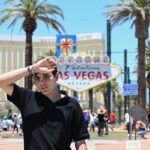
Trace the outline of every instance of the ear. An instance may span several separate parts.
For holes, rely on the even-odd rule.
[[[40,89],[39,91],[35,82],[35,80],[32,81],[35,91],[41,92],[40,91]]]

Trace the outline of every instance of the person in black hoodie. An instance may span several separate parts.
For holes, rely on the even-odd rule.
[[[71,150],[70,145],[73,139],[75,141],[75,145],[77,150],[87,150],[87,145],[86,147],[85,139],[89,139],[89,135],[85,124],[84,119],[83,113],[81,108],[77,101],[70,97],[64,92],[57,91],[57,82],[56,84],[57,78],[56,74],[57,72],[57,62],[53,58],[49,57],[45,58],[30,66],[19,69],[6,73],[0,75],[0,86],[7,94],[8,100],[15,104],[21,112],[23,124],[24,150]],[[28,76],[33,74],[33,80],[36,87],[38,91],[34,91],[21,87],[14,83],[24,77]]]

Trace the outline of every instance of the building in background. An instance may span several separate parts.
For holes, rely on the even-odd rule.
[[[4,35],[0,35],[0,73],[8,72],[8,71],[23,67],[25,66],[25,36],[19,36],[21,35],[16,36],[12,35],[13,36]],[[77,46],[76,44],[77,50],[77,54],[82,55],[98,56],[102,56],[106,55],[105,48],[105,44],[104,35],[101,33],[89,33],[85,34],[80,34],[76,35],[77,39]],[[56,37],[39,37],[33,36],[33,62],[37,60],[38,57],[43,56],[43,55],[51,50],[55,52],[56,48]],[[78,94],[78,99],[82,101],[83,100],[88,100],[88,91],[86,91]],[[94,88],[94,99],[97,99],[97,101],[104,98],[101,98],[102,94],[100,94],[99,90],[96,89],[98,88]],[[0,88],[0,100],[3,100],[7,98],[4,93]],[[22,79],[17,82],[20,86],[24,86],[24,80]],[[73,91],[62,87],[64,89],[68,91],[70,96],[73,94]]]

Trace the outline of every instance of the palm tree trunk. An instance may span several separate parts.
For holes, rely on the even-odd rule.
[[[146,84],[145,75],[145,38],[138,38],[138,104],[139,104],[145,108],[145,88]]]
[[[29,66],[32,65],[32,33],[28,32],[26,32],[26,42],[25,57],[25,66]],[[25,77],[25,88],[30,89],[32,89],[32,76],[29,76]]]

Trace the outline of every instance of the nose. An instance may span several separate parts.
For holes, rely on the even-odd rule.
[[[46,86],[46,83],[42,80],[39,81],[39,86],[41,87]]]

